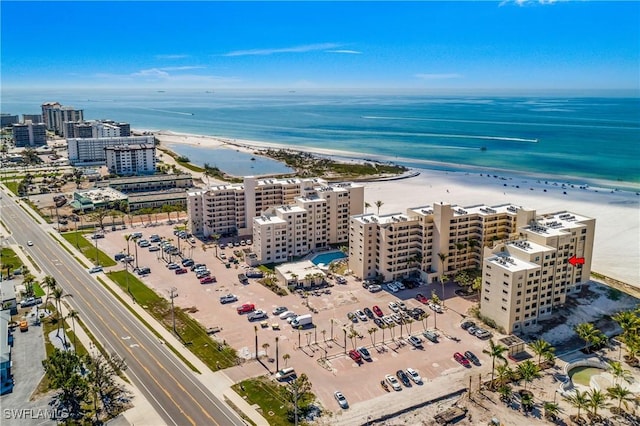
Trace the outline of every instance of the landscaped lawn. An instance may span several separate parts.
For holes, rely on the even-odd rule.
[[[215,341],[210,338],[203,327],[180,308],[175,308],[176,329],[181,340],[187,345],[189,349],[214,371],[220,368],[224,368],[236,365],[236,354],[233,348],[223,345],[219,348]],[[158,295],[131,273],[124,271],[117,271],[106,274],[124,290],[127,291],[127,284],[130,293],[137,303],[146,309],[169,330],[173,328],[170,302]]]
[[[90,260],[95,262],[96,256],[96,251],[95,244],[91,242],[83,236],[87,233],[77,232],[68,232],[61,235],[71,244],[76,247]],[[100,240],[98,240],[98,263],[103,266],[107,267],[116,265],[117,262],[99,249]]]
[[[19,181],[12,181],[6,180],[5,182],[4,180],[4,184],[14,195],[18,195],[18,187]]]
[[[261,408],[262,414],[272,426],[277,425],[287,426],[293,424],[287,420],[287,410],[290,405],[283,397],[280,392],[280,385],[270,380],[262,378],[255,378],[246,380],[232,386],[233,389],[242,397],[246,397],[248,403],[252,405],[256,404]]]
[[[11,264],[10,273],[15,270],[21,268],[23,264],[20,259],[12,249],[6,247],[1,249],[0,254],[0,263],[2,266],[2,271],[0,271],[2,274],[6,273],[6,267]]]

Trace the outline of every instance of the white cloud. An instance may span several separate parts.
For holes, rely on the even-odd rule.
[[[499,6],[503,6],[508,4],[511,3],[521,6],[529,5],[533,4],[548,5],[556,3],[558,1],[569,1],[567,0],[503,0],[500,4]]]
[[[339,49],[337,50],[326,50],[327,53],[331,53],[350,54],[361,54],[362,52],[360,51],[344,49]]]
[[[232,76],[224,76],[201,74],[187,74],[183,73],[177,74],[173,74],[169,72],[174,68],[180,70],[185,70],[204,67],[167,67],[163,68],[153,68],[140,70],[129,74],[101,73],[96,74],[93,76],[106,82],[117,83],[131,83],[138,84],[159,83],[176,86],[217,85],[222,85],[240,82],[240,78]]]
[[[260,55],[268,55],[280,53],[303,53],[313,51],[332,49],[340,47],[340,45],[336,43],[321,43],[317,44],[313,44],[280,48],[254,49],[233,51],[224,54],[221,56],[233,57],[237,56]]]
[[[186,70],[201,69],[206,68],[203,66],[176,66],[172,67],[162,67],[158,68],[159,70],[166,71],[177,71]]]
[[[462,78],[462,75],[457,73],[420,73],[413,75],[416,77],[425,80],[436,80],[453,79]]]
[[[160,55],[155,55],[155,58],[158,59],[181,59],[189,57],[189,55],[183,54],[158,54]]]
[[[137,72],[131,74],[131,76],[136,77],[148,77],[165,78],[169,76],[169,73],[160,69],[156,68],[152,68],[152,69],[141,70]]]

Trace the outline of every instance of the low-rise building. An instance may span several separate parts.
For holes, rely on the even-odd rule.
[[[181,189],[170,189],[170,190],[147,192],[140,192],[128,194],[128,205],[131,212],[146,208],[157,209],[161,209],[164,205],[177,206],[182,210],[186,210],[186,203],[187,193]]]
[[[127,194],[142,192],[146,192],[161,191],[173,189],[181,189],[186,190],[193,187],[193,180],[191,174],[156,174],[147,176],[135,176],[114,178],[97,182],[95,187],[110,187]]]
[[[3,395],[12,392],[14,385],[12,370],[12,361],[11,350],[13,343],[13,338],[11,329],[8,324],[11,320],[11,314],[6,310],[2,310],[0,313],[0,395]]]
[[[326,274],[320,268],[307,259],[306,261],[294,262],[278,266],[275,269],[277,279],[291,289],[298,288],[308,288],[320,284],[326,280]]]
[[[79,211],[83,212],[90,211],[100,208],[114,208],[119,206],[122,201],[128,202],[128,198],[127,195],[112,188],[96,188],[92,189],[84,190],[74,192],[73,196],[73,200],[70,204],[74,211]]]

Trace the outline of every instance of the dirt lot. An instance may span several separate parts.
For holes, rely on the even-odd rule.
[[[205,263],[217,278],[217,283],[201,285],[192,272],[178,276],[166,267],[158,252],[150,252],[144,248],[137,248],[139,267],[148,266],[153,272],[141,280],[166,298],[170,287],[177,287],[179,296],[174,300],[177,306],[184,308],[196,307],[198,311],[192,314],[205,327],[220,327],[221,331],[214,336],[237,349],[240,356],[249,359],[255,357],[255,337],[254,326],[258,326],[259,354],[264,355],[263,343],[269,343],[265,365],[273,373],[277,364],[266,360],[275,356],[275,337],[279,337],[279,367],[284,368],[283,354],[291,355],[286,365],[295,367],[298,373],[306,373],[313,384],[313,390],[326,408],[338,411],[339,407],[333,397],[335,390],[341,390],[352,405],[388,394],[379,384],[385,374],[393,374],[398,370],[413,366],[427,382],[423,385],[405,389],[403,398],[424,398],[424,388],[430,388],[430,383],[442,377],[459,376],[460,387],[472,374],[476,381],[479,373],[490,373],[490,359],[481,352],[487,342],[470,335],[460,328],[459,323],[472,303],[454,295],[454,287],[446,289],[446,312],[437,316],[437,327],[441,335],[440,344],[424,341],[424,349],[419,350],[406,343],[407,331],[403,330],[401,340],[399,327],[395,328],[395,340],[403,343],[392,342],[389,330],[384,331],[386,344],[382,345],[382,329],[375,333],[376,349],[372,348],[372,337],[367,331],[376,325],[370,320],[353,325],[362,337],[355,339],[355,346],[365,346],[371,351],[372,361],[358,364],[345,355],[344,329],[352,324],[347,317],[348,312],[378,304],[385,314],[391,313],[387,303],[401,298],[410,307],[421,306],[432,315],[427,320],[427,328],[433,328],[435,313],[414,299],[415,293],[431,294],[432,286],[425,286],[392,294],[386,292],[370,293],[350,277],[345,285],[336,284],[329,288],[330,293],[309,294],[309,305],[319,311],[312,317],[317,329],[295,330],[284,321],[270,314],[276,306],[285,306],[299,314],[310,313],[303,296],[295,294],[280,297],[253,279],[243,286],[236,275],[244,270],[242,265],[228,269],[216,255],[216,249],[197,240],[195,245],[181,239],[181,249],[199,263]],[[111,255],[126,251],[127,245],[124,234],[141,231],[145,238],[155,234],[178,241],[173,234],[173,225],[163,224],[159,226],[142,226],[106,233],[106,238],[99,240],[100,249]],[[244,303],[254,303],[257,308],[269,312],[269,323],[280,323],[280,330],[260,327],[260,322],[250,323],[245,316],[236,314],[236,307]],[[483,363],[481,367],[464,368],[451,357],[454,352],[473,351]],[[222,305],[219,301],[220,296],[230,292],[238,295],[238,302]],[[419,335],[423,329],[423,323],[416,321],[411,326],[412,334]],[[218,254],[232,255],[233,248],[219,249]],[[353,349],[353,342],[347,337],[346,350]],[[327,365],[318,361],[326,353],[328,358]],[[460,337],[460,343],[449,339],[445,335]],[[130,254],[135,254],[134,243],[130,242]],[[429,390],[443,394],[442,387]],[[334,341],[330,341],[332,327]],[[123,269],[120,265],[110,269]],[[307,346],[308,341],[318,343]],[[439,285],[435,290],[440,294]]]

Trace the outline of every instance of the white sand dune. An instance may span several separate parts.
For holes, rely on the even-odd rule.
[[[593,270],[640,288],[640,197],[634,191],[616,191],[602,187],[571,185],[556,178],[544,178],[510,174],[504,171],[450,172],[426,169],[415,169],[420,175],[407,179],[366,183],[365,200],[372,205],[379,200],[383,202],[380,214],[404,212],[411,207],[428,206],[441,201],[462,206],[469,206],[484,203],[490,205],[510,203],[534,209],[539,213],[551,213],[565,210],[596,218],[596,235],[592,266]],[[254,141],[160,131],[154,133],[162,144],[188,144],[219,148],[226,146],[251,152],[261,148],[287,148],[340,158],[361,158],[362,154],[351,152],[316,149]]]

